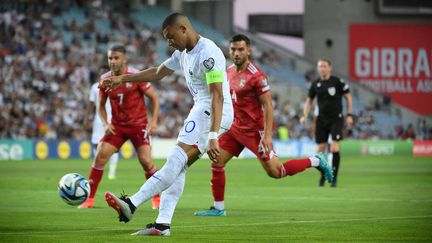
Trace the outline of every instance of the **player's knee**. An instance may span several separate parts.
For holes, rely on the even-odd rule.
[[[220,168],[224,168],[225,167],[225,163],[221,161],[215,161],[217,162],[212,162],[212,167]]]
[[[97,153],[95,157],[95,161],[94,163],[98,165],[105,165],[108,161],[112,154],[111,154],[103,151],[99,151],[99,153]]]
[[[330,152],[333,153],[339,152],[339,148],[340,150],[339,145],[340,144],[332,144],[330,147]]]
[[[173,168],[170,168],[165,165],[159,171],[154,174],[154,177],[158,178],[159,180],[168,185],[170,185],[174,182],[178,175],[177,171]]]
[[[275,168],[271,168],[266,170],[268,176],[272,178],[277,179],[281,178],[279,169]]]
[[[326,145],[319,144],[318,147],[318,153],[323,153],[325,151],[326,147]]]
[[[97,170],[104,170],[105,166],[106,163],[99,163],[96,161],[94,161],[92,165],[92,169],[93,168]]]
[[[139,159],[140,163],[145,171],[149,171],[151,168],[152,170],[153,164],[152,160],[144,156],[140,156]]]

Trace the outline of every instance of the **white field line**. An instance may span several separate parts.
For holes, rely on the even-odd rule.
[[[243,227],[252,226],[271,225],[294,224],[309,224],[322,223],[345,222],[360,222],[383,221],[401,220],[420,219],[432,219],[432,215],[422,215],[418,216],[409,216],[387,217],[361,218],[336,219],[322,220],[300,220],[298,221],[288,220],[269,222],[253,222],[249,223],[229,224],[198,225],[193,225],[173,226],[172,228],[176,229],[187,228],[201,228],[224,227]],[[73,230],[47,231],[36,231],[14,232],[0,232],[0,235],[22,235],[41,234],[64,233],[96,232],[119,231],[129,231],[140,230],[130,228],[126,229],[119,227],[114,228],[110,227],[106,227],[102,228],[84,229]]]
[[[406,199],[384,198],[344,198],[330,197],[298,196],[256,196],[248,194],[248,195],[244,194],[246,195],[233,195],[227,196],[225,197],[232,198],[246,198],[251,199],[249,198],[260,199],[268,199],[291,200],[299,200],[330,201],[372,201],[395,202],[432,202],[432,199]],[[193,198],[198,197],[202,198],[202,195],[201,195],[187,194],[189,195],[185,195],[181,196],[184,198],[186,197]]]

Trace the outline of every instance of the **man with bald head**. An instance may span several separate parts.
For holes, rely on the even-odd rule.
[[[193,28],[188,18],[184,14],[175,13],[166,17],[162,25],[162,31],[164,38],[168,41],[168,45],[176,49],[172,56],[165,61],[160,66],[150,68],[137,73],[111,77],[101,82],[101,88],[114,89],[119,85],[126,82],[147,82],[159,80],[177,70],[182,70],[190,92],[194,98],[194,104],[179,133],[177,143],[169,153],[165,165],[147,181],[143,185],[139,191],[130,197],[123,196],[119,198],[110,192],[105,193],[105,198],[110,207],[117,211],[120,221],[127,222],[131,219],[137,207],[162,191],[159,214],[155,222],[147,225],[146,228],[135,233],[132,235],[148,235],[167,236],[171,234],[170,229],[171,220],[177,203],[183,191],[187,168],[197,160],[206,152],[212,161],[218,161],[220,150],[217,138],[230,129],[233,119],[233,111],[226,71],[226,61],[222,52],[213,41],[199,35]]]

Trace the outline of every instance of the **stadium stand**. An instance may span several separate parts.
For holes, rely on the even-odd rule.
[[[80,139],[88,138],[89,132],[83,124],[90,85],[98,80],[106,61],[105,52],[110,43],[123,43],[127,47],[130,65],[142,69],[159,63],[167,57],[169,52],[159,30],[160,23],[170,11],[159,7],[143,7],[139,9],[130,9],[127,4],[117,7],[113,5],[97,5],[98,1],[80,5],[73,1],[37,1],[26,4],[10,1],[2,5],[0,20],[1,43],[0,48],[0,108],[0,139],[42,138],[49,139],[69,138]],[[288,128],[290,139],[311,139],[313,135],[313,126],[311,121],[305,126],[299,125],[299,116],[306,92],[310,82],[316,75],[313,70],[298,66],[298,60],[293,61],[272,49],[259,44],[254,46],[254,60],[268,75],[274,90],[275,122],[275,137],[280,126]],[[411,139],[415,137],[424,139],[431,138],[431,127],[426,125],[426,121],[420,120],[415,124],[403,124],[400,114],[389,108],[391,100],[368,100],[362,99],[354,93],[354,111],[357,116],[357,123],[353,130],[344,132],[347,138],[371,139],[384,138]],[[193,102],[184,83],[184,78],[177,73],[154,84],[161,99],[161,112],[157,137],[174,138],[182,125],[185,114]],[[198,31],[226,49],[229,39],[217,31],[195,20],[192,20]],[[291,90],[291,96],[282,91]]]

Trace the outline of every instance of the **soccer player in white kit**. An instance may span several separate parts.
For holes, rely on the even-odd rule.
[[[172,56],[159,66],[147,69],[135,74],[115,76],[101,82],[101,88],[112,88],[124,82],[139,82],[159,80],[177,70],[181,70],[184,75],[189,89],[194,98],[194,105],[185,121],[183,126],[178,136],[177,143],[168,155],[165,165],[149,179],[145,183],[138,192],[128,198],[124,195],[119,198],[110,192],[105,193],[105,198],[110,207],[117,211],[120,221],[127,222],[132,218],[135,209],[155,195],[162,192],[159,214],[155,222],[147,225],[146,228],[135,233],[132,235],[147,235],[166,236],[170,235],[170,226],[175,207],[183,191],[185,180],[185,174],[188,167],[206,152],[213,161],[217,160],[220,153],[218,137],[225,132],[230,129],[233,119],[233,109],[226,72],[226,61],[222,52],[214,42],[199,35],[193,28],[188,18],[184,14],[174,13],[166,17],[162,25],[163,36],[167,39],[168,45],[176,49]]]
[[[101,139],[105,134],[105,130],[102,122],[97,111],[98,110],[98,106],[99,92],[98,83],[94,83],[91,87],[89,97],[89,101],[87,112],[87,116],[88,120],[92,120],[92,131],[91,142],[93,146],[93,154],[96,154],[97,145],[98,145]],[[108,179],[116,179],[116,170],[118,162],[119,157],[119,153],[114,153],[109,160],[109,168]],[[111,109],[110,102],[106,102],[105,106],[107,113],[107,119],[111,122]]]

